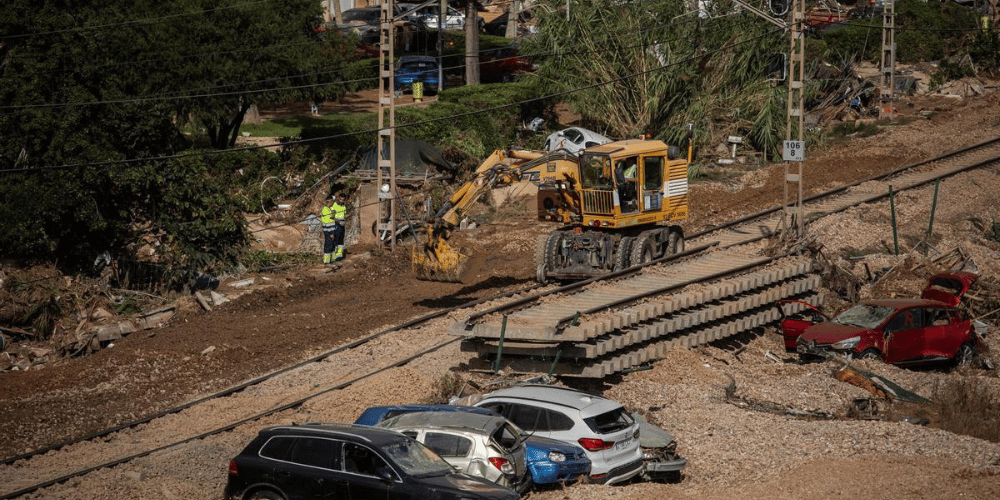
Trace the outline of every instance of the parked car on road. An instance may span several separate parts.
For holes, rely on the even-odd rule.
[[[428,29],[438,29],[441,21],[439,14],[440,10],[437,4],[422,7],[411,13],[407,18],[414,21],[421,22]],[[464,13],[452,7],[448,7],[446,13],[443,26],[445,30],[460,30],[464,29],[466,21],[466,17]],[[411,11],[419,4],[409,2],[405,3],[394,4],[404,13]],[[484,24],[484,20],[478,16],[479,30],[482,31]]]
[[[592,482],[612,484],[626,481],[640,474],[644,469],[643,456],[640,447],[640,425],[621,404],[605,398],[580,391],[548,385],[521,385],[486,394],[474,406],[491,409],[502,415],[519,427],[532,434],[578,445],[585,449],[592,463],[590,478]]]
[[[527,491],[531,486],[530,476],[527,472],[526,453],[523,441],[527,436],[501,416],[464,412],[415,412],[402,414],[380,422],[377,426],[395,430],[424,444],[461,472],[486,479],[519,492]]]
[[[583,150],[590,147],[611,142],[611,139],[597,133],[581,127],[571,127],[553,133],[548,136],[544,144],[543,149],[547,151],[555,151],[561,149],[565,150],[572,154],[578,154]]]
[[[589,476],[591,468],[591,462],[584,450],[578,446],[538,436],[528,436],[525,440],[527,467],[533,484],[542,486],[552,484],[564,484],[574,480],[581,476]],[[452,405],[392,405],[372,407],[365,410],[354,423],[362,425],[376,425],[383,420],[407,413],[424,411],[454,412],[458,411],[490,415],[498,415],[491,410],[472,406]]]
[[[439,64],[436,58],[428,56],[404,55],[398,61],[394,73],[394,83],[395,91],[400,94],[412,91],[414,82],[423,82],[424,92],[438,92],[444,88],[439,76]]]
[[[391,430],[362,426],[335,424],[308,424],[265,428],[230,462],[224,497],[231,500],[299,500],[334,497],[338,500],[366,500],[378,498],[400,500],[424,500],[428,499],[455,500],[515,500],[519,498],[516,492],[486,480],[460,473],[430,449],[413,439]]]
[[[962,297],[979,276],[962,272],[933,275],[919,299],[877,299],[862,301],[827,321],[816,322],[811,318],[790,317],[781,321],[786,346],[791,338],[796,338],[796,348],[803,360],[815,359],[823,351],[841,354],[849,358],[878,359],[897,365],[916,365],[951,361],[958,365],[967,364],[975,358],[977,351],[986,349],[965,310],[957,307]]]
[[[530,60],[519,55],[517,49],[512,47],[504,47],[493,49],[485,50],[480,53],[479,63],[481,82],[512,82],[516,74],[533,71],[533,66]]]

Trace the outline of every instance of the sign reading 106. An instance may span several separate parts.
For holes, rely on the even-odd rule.
[[[783,141],[783,161],[804,161],[805,149],[805,141],[787,141]]]

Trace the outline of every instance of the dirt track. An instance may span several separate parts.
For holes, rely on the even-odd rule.
[[[274,288],[251,294],[206,314],[189,301],[167,328],[135,334],[94,355],[70,360],[40,371],[0,373],[0,421],[5,422],[0,456],[10,456],[48,443],[90,432],[213,392],[405,319],[529,282],[533,275],[531,260],[536,237],[547,229],[516,203],[503,209],[503,220],[461,235],[494,250],[473,285],[419,282],[409,276],[406,250],[364,258],[355,247],[349,265],[334,273],[309,271],[270,275]],[[772,334],[749,341],[741,360],[722,348],[679,353],[647,372],[629,375],[600,388],[637,411],[643,411],[678,437],[680,453],[691,461],[686,480],[676,485],[638,484],[615,488],[588,486],[532,494],[540,499],[585,498],[839,498],[843,496],[878,498],[1000,498],[1000,445],[938,430],[891,422],[812,422],[747,411],[722,401],[723,373],[733,373],[747,396],[838,413],[858,392],[829,379],[823,369],[761,361],[764,352],[781,349]],[[997,92],[975,100],[923,100],[902,108],[910,115],[933,109],[931,117],[887,128],[879,135],[811,150],[804,166],[807,187],[814,192],[1000,135]],[[150,456],[132,466],[94,473],[83,479],[38,493],[34,498],[219,497],[227,463],[254,431],[248,428],[193,447]],[[461,364],[462,353],[447,349],[419,366],[401,368],[269,422],[315,420],[350,421],[367,405],[411,402],[432,391],[436,380]],[[692,218],[684,224],[687,232],[780,203],[782,165],[774,165],[725,184],[696,184],[691,193]],[[939,224],[955,226],[951,238],[977,245],[984,261],[997,258],[998,246],[976,240],[963,224],[969,213],[938,214]],[[938,379],[960,375],[904,371],[886,367],[892,377],[929,392]],[[959,195],[997,190],[996,172],[955,188]],[[981,212],[977,216],[999,218],[997,197],[987,197],[960,210]],[[372,346],[358,366],[375,366],[392,355],[392,345]],[[1000,395],[996,375],[972,374],[974,378]],[[879,221],[884,216],[873,211],[850,215],[853,221]],[[850,242],[850,235],[829,230],[830,241]],[[909,231],[918,235],[924,222],[914,214]],[[923,204],[924,195],[912,195],[912,205]],[[996,278],[997,266],[982,269]],[[17,473],[17,463],[1,473]]]

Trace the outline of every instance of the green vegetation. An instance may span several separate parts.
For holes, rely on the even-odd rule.
[[[154,280],[179,290],[201,272],[220,272],[240,262],[266,268],[261,256],[245,253],[250,240],[242,213],[268,209],[292,189],[286,178],[308,187],[377,139],[375,114],[295,116],[258,125],[242,123],[249,106],[338,99],[347,92],[376,86],[376,61],[355,59],[356,41],[333,30],[319,32],[321,5],[313,0],[247,3],[243,0],[85,1],[69,4],[12,0],[0,12],[0,186],[0,257],[58,263],[62,272],[93,273],[95,257],[108,250],[121,266],[118,286]],[[448,159],[469,169],[495,149],[509,147],[539,148],[546,134],[525,134],[521,126],[538,116],[555,125],[555,103],[566,102],[583,117],[580,124],[613,137],[649,136],[683,145],[689,123],[694,123],[696,150],[704,150],[727,135],[743,135],[746,146],[775,156],[784,137],[787,88],[774,78],[775,55],[787,51],[787,34],[752,14],[731,15],[731,4],[713,1],[716,16],[702,20],[681,0],[638,2],[575,1],[568,16],[564,0],[537,0],[541,32],[517,47],[538,65],[538,71],[513,83],[453,87],[441,92],[437,103],[397,110],[398,136],[425,140],[443,151]],[[899,61],[941,60],[935,83],[967,74],[973,68],[998,68],[998,34],[979,30],[971,10],[954,5],[905,0],[897,4]],[[817,77],[824,61],[846,69],[856,60],[878,58],[880,20],[876,15],[808,41],[806,102],[819,103],[832,77]],[[446,33],[444,66],[458,72],[464,63],[465,39],[461,33]],[[278,151],[232,149],[240,133],[282,138]],[[840,127],[832,136],[877,133],[878,124]],[[511,43],[506,38],[481,36],[481,50]],[[716,174],[692,167],[691,178]],[[810,130],[808,140],[820,140],[822,132]],[[341,187],[358,181],[339,179]]]

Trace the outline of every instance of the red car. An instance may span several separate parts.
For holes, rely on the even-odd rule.
[[[909,365],[948,361],[964,364],[972,360],[978,350],[986,350],[966,312],[957,307],[961,298],[979,276],[969,273],[953,273],[932,276],[920,299],[875,299],[861,302],[825,322],[823,313],[806,304],[806,314],[787,315],[781,322],[786,349],[794,348],[802,359],[816,358],[820,351],[840,353],[849,358],[868,359],[880,359],[890,364]],[[785,300],[783,306],[800,303]]]
[[[483,51],[480,55],[480,78],[482,82],[508,82],[513,81],[514,75],[524,72],[531,72],[533,68],[531,61],[524,57],[520,56],[515,48],[511,47],[505,47],[503,48],[494,49]]]

